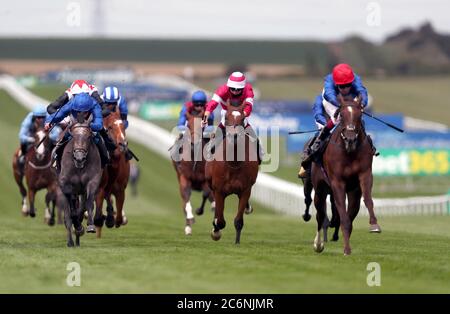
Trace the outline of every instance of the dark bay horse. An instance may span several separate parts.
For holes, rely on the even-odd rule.
[[[18,159],[19,148],[15,153],[13,159],[13,169],[15,180],[19,187],[22,197],[22,215],[35,217],[36,211],[34,204],[35,202],[35,196],[38,191],[42,189],[47,189],[45,200],[46,206],[44,214],[44,222],[51,226],[55,224],[56,191],[57,187],[56,176],[54,172],[51,168],[51,152],[52,146],[47,133],[44,129],[43,120],[36,119],[33,124],[35,143],[42,143],[37,147],[31,145],[26,154],[25,159],[25,165],[23,171],[19,170]],[[58,224],[62,223],[61,211],[58,209]],[[23,184],[23,177],[25,176],[28,192]],[[28,195],[29,206],[28,207],[26,196]],[[45,137],[45,141],[41,142]]]
[[[195,220],[192,211],[192,206],[190,200],[192,190],[202,192],[202,202],[200,207],[196,209],[196,215],[203,215],[206,199],[210,200],[213,211],[215,206],[214,199],[205,177],[205,160],[203,152],[206,145],[209,140],[203,136],[203,131],[201,125],[201,120],[204,114],[205,108],[203,107],[199,110],[194,109],[192,113],[186,112],[188,130],[183,137],[183,144],[181,154],[181,160],[178,162],[172,159],[172,163],[176,171],[182,203],[182,209],[186,220],[185,225],[185,235],[192,235],[192,226]]]
[[[103,119],[104,126],[113,140],[117,147],[111,157],[111,163],[104,168],[100,185],[96,198],[96,210],[94,222],[96,227],[97,238],[100,238],[103,224],[103,216],[102,209],[104,198],[107,202],[107,207],[106,226],[111,229],[114,225],[118,228],[122,225],[126,225],[128,220],[123,209],[125,198],[125,192],[128,182],[130,170],[130,162],[126,159],[125,154],[128,144],[126,138],[125,128],[119,112],[117,106],[113,112]],[[112,199],[114,195],[116,206],[116,215],[114,218],[114,209]]]
[[[64,208],[65,218],[65,224],[67,231],[67,245],[72,248],[74,244],[72,237],[72,225],[74,226],[76,238],[76,245],[79,246],[79,239],[84,233],[84,228],[82,224],[84,209],[86,208],[88,212],[88,220],[87,225],[88,231],[95,230],[93,223],[93,213],[94,201],[100,182],[102,174],[100,156],[97,148],[94,142],[94,137],[89,125],[90,121],[86,119],[85,113],[78,113],[77,122],[70,127],[70,132],[73,138],[65,145],[61,160],[61,171],[58,177],[58,182],[61,193],[65,196],[58,198]]]
[[[344,255],[352,254],[349,241],[352,230],[352,223],[359,211],[361,197],[365,198],[364,202],[369,211],[371,228],[371,232],[380,232],[380,228],[377,223],[373,208],[373,202],[371,193],[373,180],[372,169],[373,152],[362,124],[362,113],[361,98],[344,98],[339,94],[338,99],[340,103],[339,113],[341,118],[339,123],[333,133],[323,155],[323,170],[314,162],[311,171],[324,174],[320,176],[313,176],[313,182],[315,193],[314,203],[317,211],[318,230],[314,242],[314,248],[317,252],[321,252],[324,246],[320,233],[326,214],[326,196],[328,191],[324,186],[329,184],[339,216],[340,224],[344,240]],[[346,196],[348,201],[348,206],[346,206]]]
[[[216,203],[215,216],[211,233],[212,240],[218,241],[221,237],[221,229],[225,228],[226,222],[224,216],[225,199],[228,195],[235,194],[239,196],[239,202],[237,214],[234,220],[236,235],[235,243],[239,245],[241,232],[244,225],[243,213],[252,213],[252,208],[249,203],[252,187],[256,181],[259,167],[257,156],[258,151],[257,146],[257,139],[248,134],[244,127],[244,104],[240,104],[235,106],[228,102],[227,111],[225,118],[225,138],[217,145],[213,159],[207,161],[205,171],[208,182],[213,192]]]

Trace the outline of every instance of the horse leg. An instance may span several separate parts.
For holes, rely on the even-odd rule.
[[[321,232],[323,229],[323,227],[326,215],[326,194],[319,190],[320,191],[316,191],[316,193],[314,197],[314,205],[316,209],[316,211],[317,229],[313,247],[315,252],[320,253],[324,250],[324,243],[321,238]]]
[[[342,230],[344,241],[344,255],[351,255],[351,249],[349,241],[350,236],[352,229],[352,224],[346,210],[345,198],[346,196],[345,191],[345,187],[344,183],[338,182],[331,182],[332,191],[333,195],[338,213],[339,213],[341,230]]]
[[[65,200],[61,200],[63,205],[64,211],[64,220],[67,233],[67,246],[70,247],[74,247],[74,242],[72,236],[72,225],[73,225],[71,212],[72,214],[72,195],[68,194],[64,194],[65,198]]]
[[[35,190],[29,188],[28,193],[28,198],[30,206],[29,211],[30,218],[31,216],[33,219],[36,215],[36,211],[34,205],[36,191],[33,191]]]
[[[93,183],[89,183],[86,190],[85,201],[85,207],[88,213],[87,230],[85,230],[89,233],[96,233],[96,228],[94,224],[93,215],[94,206],[95,198],[98,187]]]
[[[304,221],[307,222],[311,219],[311,216],[309,212],[310,207],[312,203],[312,200],[311,195],[313,188],[312,181],[310,178],[306,178],[302,180],[304,185],[303,189],[305,198],[305,202],[306,208],[304,213],[302,216]]]
[[[29,210],[27,204],[27,191],[24,186],[23,183],[23,176],[18,169],[15,169],[18,167],[16,163],[13,164],[14,173],[14,177],[16,182],[19,187],[20,193],[22,197],[22,207],[21,211],[23,215],[25,217],[29,215]]]
[[[105,223],[108,228],[111,228],[115,226],[115,219],[116,219],[114,215],[114,207],[112,202],[111,195],[110,193],[109,193],[105,195],[104,199],[105,199],[107,204],[106,209],[107,214]]]
[[[359,187],[354,190],[348,193],[348,213],[351,221],[353,222],[357,215],[359,211],[360,207],[360,202],[362,194],[362,193]]]
[[[202,215],[204,212],[204,208],[206,200],[208,197],[210,193],[210,191],[206,190],[204,184],[202,194],[202,201],[200,207],[196,209],[196,214],[198,215]]]
[[[123,223],[124,221],[123,210],[123,206],[125,198],[125,192],[122,188],[115,193],[116,205],[117,212],[116,219],[116,228],[120,227]]]
[[[374,213],[374,206],[372,197],[371,192],[372,194],[373,177],[372,173],[369,171],[364,173],[359,176],[360,186],[362,191],[362,195],[364,199],[364,202],[368,210],[370,218],[369,219],[370,226],[369,231],[375,233],[381,233],[381,229],[377,222],[377,219]]]
[[[80,202],[77,196],[72,196],[72,205],[71,218],[74,226],[76,239],[75,243],[77,247],[81,244],[79,239],[84,233],[84,228],[82,224],[82,220],[84,212],[84,200]]]
[[[327,232],[330,225],[330,222],[325,209],[325,215],[322,227],[323,231],[323,240],[324,242],[328,242],[328,239]]]
[[[213,240],[218,241],[221,237],[221,229],[225,228],[226,224],[223,213],[224,213],[224,196],[219,192],[214,191],[214,193],[216,205],[215,210],[215,217],[213,223],[213,228],[211,232],[211,236]]]
[[[332,241],[338,241],[339,237],[339,231],[340,221],[339,216],[335,203],[334,199],[332,194],[330,194],[330,198],[332,213],[332,218],[330,222],[330,227],[335,229],[333,234]]]
[[[192,225],[195,221],[192,211],[192,206],[190,202],[191,190],[191,186],[189,180],[187,180],[182,174],[180,177],[180,192],[182,199],[183,211],[186,219],[185,230],[185,234],[187,235],[191,235],[192,233]]]
[[[209,184],[206,184],[206,185],[210,191],[208,198],[211,204],[211,211],[214,212],[215,212],[216,203],[214,198],[214,194],[212,190],[209,188]]]
[[[54,194],[50,188],[48,188],[47,191],[45,198],[46,208],[45,207],[44,222],[46,223],[50,226],[54,226],[55,222],[55,214],[54,209],[55,211],[54,200]],[[52,207],[50,203],[53,203],[53,207]],[[52,208],[51,210],[49,209]]]
[[[239,197],[239,201],[238,210],[237,214],[234,220],[234,223],[236,231],[236,235],[235,244],[240,244],[240,239],[242,228],[243,230],[244,222],[243,215],[248,205],[248,201],[250,197],[251,192],[251,188],[248,188],[247,190],[242,193]]]

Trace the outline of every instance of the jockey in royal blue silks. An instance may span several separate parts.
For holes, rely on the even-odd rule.
[[[21,147],[19,154],[19,166],[22,170],[25,163],[25,156],[30,146],[35,143],[35,139],[34,135],[35,131],[34,126],[36,120],[42,123],[41,125],[44,126],[45,118],[48,116],[45,105],[36,105],[33,109],[33,111],[28,114],[22,122],[19,134],[20,147]],[[61,132],[61,128],[57,126],[49,133],[49,137],[52,145],[55,146]]]
[[[322,94],[316,97],[313,107],[314,118],[319,130],[303,153],[303,157],[300,170],[298,174],[299,178],[304,178],[308,176],[312,158],[321,148],[337,122],[335,114],[340,105],[337,97],[339,93],[345,96],[350,95],[354,97],[360,96],[363,109],[368,105],[368,95],[367,90],[364,86],[360,77],[354,73],[351,67],[346,64],[339,64],[334,67],[332,74],[328,74],[325,78],[324,83],[324,88]],[[376,150],[369,136],[367,136],[375,154]]]
[[[46,122],[46,127],[47,129],[51,127],[50,123],[57,124],[70,115],[76,120],[78,112],[88,112],[93,117],[90,123],[90,127],[94,134],[94,141],[98,147],[102,163],[102,167],[109,162],[109,155],[102,137],[97,133],[103,130],[103,120],[101,108],[97,101],[92,98],[88,94],[82,93],[72,99],[57,112],[47,117]],[[70,132],[66,131],[70,128],[67,128],[63,137],[57,144],[54,150],[53,158],[56,162],[54,165],[58,170],[60,161],[65,145],[71,138]]]

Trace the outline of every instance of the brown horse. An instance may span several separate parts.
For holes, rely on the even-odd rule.
[[[212,209],[214,210],[215,205],[213,196],[205,178],[205,159],[203,154],[204,148],[209,140],[203,136],[201,124],[201,120],[206,109],[202,106],[200,110],[194,109],[192,113],[186,112],[187,124],[187,131],[183,137],[183,145],[181,150],[180,161],[176,161],[172,159],[172,163],[176,171],[179,184],[179,188],[182,201],[182,209],[186,220],[185,231],[186,235],[192,235],[192,226],[195,220],[192,211],[192,206],[190,200],[192,190],[198,191],[202,191],[202,202],[200,207],[196,209],[196,215],[203,215],[206,198],[211,202]]]
[[[372,169],[373,150],[362,125],[362,113],[361,98],[353,99],[345,99],[339,94],[340,107],[339,112],[341,120],[332,135],[329,143],[325,150],[323,157],[323,169],[315,162],[312,167],[312,172],[324,173],[319,176],[313,176],[313,183],[316,194],[314,200],[317,213],[318,230],[314,241],[314,249],[320,253],[324,247],[320,232],[326,215],[326,196],[328,191],[326,185],[330,187],[339,215],[341,228],[344,240],[344,255],[352,254],[349,241],[352,230],[352,223],[359,211],[361,196],[365,197],[364,202],[369,211],[371,228],[370,232],[381,232],[374,213],[371,192],[373,180]],[[348,206],[346,209],[346,196],[348,200]]]
[[[218,241],[221,237],[221,229],[225,228],[224,208],[225,198],[231,194],[236,194],[239,198],[238,212],[234,220],[236,235],[235,243],[239,245],[241,232],[244,224],[243,214],[252,212],[252,208],[249,203],[252,187],[256,181],[258,172],[259,165],[257,155],[258,151],[257,146],[257,139],[252,137],[246,130],[244,124],[244,103],[237,106],[228,103],[225,119],[225,137],[216,147],[213,159],[206,162],[206,176],[209,184],[213,192],[216,203],[215,216],[211,233],[212,240]]]
[[[130,170],[130,164],[125,155],[127,147],[125,128],[119,112],[116,105],[114,111],[107,116],[103,120],[104,127],[108,130],[108,134],[111,136],[117,147],[111,157],[111,163],[104,168],[102,178],[96,198],[96,210],[94,222],[96,229],[97,238],[101,238],[101,232],[104,220],[102,209],[104,198],[107,202],[107,213],[105,225],[111,229],[114,225],[118,228],[122,225],[126,225],[128,220],[123,209],[125,198],[125,192],[128,182]],[[116,217],[114,217],[114,209],[112,199],[114,195],[116,202]]]
[[[36,217],[36,210],[34,205],[35,201],[35,196],[38,191],[42,189],[48,189],[45,198],[46,208],[44,214],[44,222],[51,226],[55,224],[56,189],[57,187],[56,176],[54,172],[51,168],[51,148],[52,146],[47,133],[44,129],[43,120],[36,119],[33,124],[35,143],[42,143],[37,147],[31,145],[26,154],[25,159],[25,165],[23,171],[19,168],[18,159],[20,148],[16,150],[13,159],[13,169],[15,180],[19,187],[22,198],[22,214],[25,216]],[[62,224],[62,214],[58,207],[58,224]],[[25,175],[28,192],[22,182]],[[28,208],[26,197],[28,193],[29,206]]]

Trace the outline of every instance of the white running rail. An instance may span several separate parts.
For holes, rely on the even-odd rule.
[[[303,213],[305,206],[302,186],[272,176],[264,173],[259,173],[257,181],[252,190],[252,199],[268,207],[285,214],[299,216]],[[376,216],[401,215],[450,215],[450,195],[443,195],[434,197],[417,197],[397,199],[374,199]],[[165,158],[170,159],[168,148],[173,144],[175,137],[165,130],[149,122],[133,116],[129,116],[129,127],[126,132],[129,138],[141,144]],[[35,104],[40,103],[46,104],[50,101],[38,97],[22,86],[11,76],[3,75],[0,78],[0,88],[4,89],[17,101],[30,110]],[[360,215],[368,215],[366,208],[362,204]],[[311,214],[315,213],[314,206],[311,206]]]

